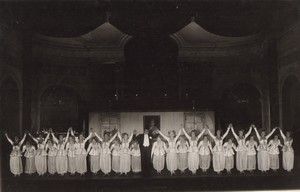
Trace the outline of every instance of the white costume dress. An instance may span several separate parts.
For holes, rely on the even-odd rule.
[[[284,141],[284,145],[282,150],[283,152],[282,161],[283,169],[287,171],[291,171],[293,169],[294,163],[294,151],[292,147],[293,139],[289,139],[288,141],[287,137],[282,133],[281,129],[280,131],[281,135]]]
[[[52,134],[53,139],[57,146],[56,163],[56,170],[58,174],[62,175],[66,173],[67,173],[68,167],[68,163],[67,152],[65,148],[67,142],[69,137],[69,133],[68,131],[66,138],[63,139],[63,142],[59,142],[59,140],[55,137],[53,133]]]
[[[197,143],[198,145],[198,141],[204,133],[205,131],[205,129],[203,129],[201,133],[193,140],[186,132],[183,128],[183,132],[188,139],[190,144],[188,154],[188,168],[191,172],[195,174],[197,170],[199,167],[199,153]]]
[[[122,139],[120,134],[118,134],[119,139],[121,140],[120,155],[120,171],[121,175],[123,173],[128,174],[126,173],[130,172],[131,166],[131,152],[129,148],[130,143],[133,137],[133,135],[132,133],[126,142],[124,139]]]
[[[11,143],[12,147],[12,152],[10,154],[10,169],[12,173],[16,176],[16,175],[20,175],[23,171],[23,169],[21,157],[22,157],[21,148],[22,145],[25,140],[26,136],[26,134],[25,134],[22,140],[17,144],[16,144],[6,135],[8,141]]]
[[[165,164],[165,154],[167,149],[165,144],[162,140],[161,142],[156,141],[155,143],[154,141],[151,152],[151,156],[153,160],[153,166],[156,171],[160,173],[164,168]]]
[[[228,134],[230,129],[228,128],[224,135],[219,139],[210,132],[210,130],[208,130],[209,135],[212,137],[215,143],[215,146],[213,148],[213,167],[214,171],[219,173],[220,172],[224,170],[225,166],[225,158],[223,145],[223,141],[226,137]]]
[[[92,173],[96,173],[101,170],[100,165],[100,157],[101,147],[100,143],[90,143],[88,147],[87,152],[89,153],[90,157],[90,169]]]

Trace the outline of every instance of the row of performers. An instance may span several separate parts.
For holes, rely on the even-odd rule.
[[[288,131],[285,135],[280,128],[275,128],[267,135],[263,130],[260,134],[254,125],[251,125],[249,131],[245,134],[240,130],[237,136],[231,124],[223,136],[219,129],[214,136],[207,126],[197,137],[195,132],[187,133],[184,128],[180,129],[177,135],[175,131],[170,131],[168,137],[159,131],[157,131],[159,135],[153,144],[147,130],[142,134],[136,137],[136,131],[129,136],[126,132],[121,135],[119,131],[111,138],[105,133],[103,139],[91,129],[90,135],[86,138],[81,134],[77,138],[74,134],[74,132],[70,127],[65,138],[61,134],[57,140],[51,129],[45,139],[41,135],[36,138],[29,134],[37,144],[37,150],[28,141],[21,151],[21,147],[28,133],[25,133],[21,142],[16,136],[14,142],[5,134],[13,149],[10,155],[10,170],[16,176],[20,175],[23,171],[21,157],[23,152],[26,159],[25,173],[30,174],[37,172],[40,176],[48,171],[51,175],[57,173],[63,175],[68,172],[72,174],[78,173],[84,175],[87,171],[87,165],[86,156],[90,155],[90,166],[91,172],[96,173],[101,170],[104,174],[108,174],[113,170],[114,172],[126,175],[131,170],[136,173],[149,171],[149,163],[147,163],[147,148],[150,152],[149,156],[154,168],[159,175],[166,165],[172,176],[178,168],[182,173],[188,168],[194,175],[200,167],[204,173],[209,169],[212,155],[213,168],[215,172],[221,173],[225,168],[229,174],[234,166],[234,156],[236,152],[236,169],[242,173],[255,170],[257,164],[260,171],[265,172],[271,169],[275,171],[279,168],[279,147],[282,147],[283,154],[282,165],[284,170],[289,171],[293,170],[294,158],[294,152],[292,146],[293,140]],[[277,130],[279,130],[285,144],[282,145],[277,135],[268,142],[269,137]],[[223,145],[223,141],[231,130],[237,142],[237,147],[230,137]],[[255,141],[254,136],[250,136],[252,129],[255,130],[259,144]],[[215,143],[213,148],[207,134],[204,134],[206,130]],[[85,148],[86,142],[91,139],[87,149]],[[203,140],[199,141],[203,135]],[[52,139],[49,139],[51,134]]]

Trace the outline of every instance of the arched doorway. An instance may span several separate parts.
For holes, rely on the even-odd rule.
[[[283,129],[287,131],[288,130],[293,131],[293,132],[300,128],[300,84],[298,80],[295,76],[289,76],[285,81],[282,88],[282,123]]]
[[[220,122],[222,129],[226,129],[229,123],[233,123],[234,127],[237,129],[243,129],[247,130],[251,124],[255,124],[256,126],[261,127],[262,123],[262,114],[261,103],[260,101],[261,97],[259,92],[256,87],[252,85],[247,83],[242,84],[234,85],[225,90],[222,95],[221,108],[220,118]]]
[[[0,151],[2,160],[1,165],[3,175],[9,173],[9,168],[8,164],[9,160],[9,154],[11,150],[11,145],[7,141],[2,131],[6,131],[12,139],[16,136],[20,136],[20,124],[21,118],[20,113],[21,115],[20,108],[20,99],[19,90],[16,81],[11,77],[6,77],[0,85],[0,117],[1,141],[0,145],[1,149]]]
[[[177,63],[178,49],[176,44],[168,37],[154,37],[148,38],[136,37],[129,40],[124,47],[124,52],[126,60],[126,67],[124,70],[125,91],[124,89],[125,98],[130,99],[135,98],[136,94],[138,94],[140,98],[148,101],[154,99],[159,99],[164,98],[166,94],[170,100],[178,97],[178,67]]]
[[[46,129],[52,128],[56,132],[66,132],[68,127],[72,126],[74,130],[81,131],[79,119],[79,105],[80,97],[77,92],[70,88],[65,86],[51,86],[45,90],[43,94],[40,99],[41,108],[40,113],[40,131]]]
[[[17,84],[13,78],[9,77],[8,77],[4,79],[0,88],[0,120],[2,129],[6,130],[7,131],[9,135],[16,134],[18,135],[20,130],[20,103],[19,92]]]

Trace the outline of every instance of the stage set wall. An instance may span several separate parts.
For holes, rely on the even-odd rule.
[[[131,133],[136,129],[138,134],[143,133],[144,127],[144,116],[160,116],[160,129],[163,133],[167,135],[168,131],[175,130],[177,133],[183,124],[188,132],[194,129],[203,130],[203,124],[207,124],[212,132],[215,133],[215,115],[213,111],[209,111],[187,112],[182,111],[180,112],[126,112],[114,113],[114,116],[118,116],[119,122],[115,125],[112,126],[118,127],[122,133],[126,132],[127,133]],[[89,115],[89,128],[93,128],[96,132],[102,135],[104,131],[101,125],[101,118],[103,118],[103,115],[109,113],[97,112],[90,112]],[[200,114],[205,117],[205,121],[201,120],[196,114]]]

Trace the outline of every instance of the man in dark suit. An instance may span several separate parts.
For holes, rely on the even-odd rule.
[[[143,134],[136,135],[136,130],[134,133],[134,137],[133,139],[137,140],[139,144],[141,153],[142,174],[144,177],[148,177],[150,176],[151,168],[152,168],[151,163],[151,156],[152,144],[153,136],[149,133],[148,129],[145,129]]]

